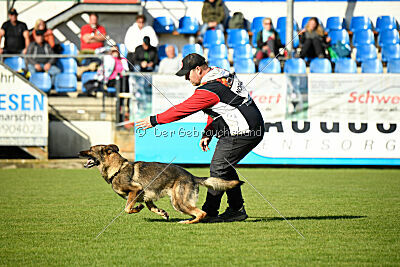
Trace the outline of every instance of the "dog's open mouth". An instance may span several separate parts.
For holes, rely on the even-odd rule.
[[[85,168],[89,168],[99,165],[99,161],[93,158],[88,158],[87,162],[84,165]]]

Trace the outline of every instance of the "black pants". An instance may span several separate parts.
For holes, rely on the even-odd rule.
[[[302,44],[301,53],[301,58],[305,58],[306,57],[310,58],[314,58],[324,54],[323,45],[322,40],[319,38],[315,38],[311,39],[305,39],[304,43]]]
[[[240,180],[236,171],[231,165],[235,166],[243,158],[255,147],[261,142],[263,136],[225,136],[227,137],[221,137],[218,142],[210,166],[210,176],[222,178],[228,180]],[[202,208],[210,216],[217,216],[220,205],[221,199],[224,193],[223,191],[217,191],[210,189],[208,189],[206,200]],[[242,195],[240,186],[226,191],[227,195],[229,207],[236,210],[240,209],[243,205],[244,201]],[[262,130],[262,135],[265,133]]]

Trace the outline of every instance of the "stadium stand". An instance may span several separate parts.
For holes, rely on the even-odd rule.
[[[295,74],[305,74],[306,72],[306,63],[303,59],[299,58],[291,58],[285,62],[284,68],[284,72],[286,73]]]
[[[75,44],[71,43],[65,44],[66,43],[61,43],[62,52],[60,52],[64,55],[70,55],[74,56],[78,55],[78,50]]]
[[[353,41],[353,46],[357,47],[361,45],[366,45],[371,44],[375,45],[375,41],[373,32],[369,29],[365,30],[359,30],[354,33],[352,41]]]
[[[387,72],[390,73],[400,73],[400,59],[392,59],[394,60],[390,60],[387,65]]]
[[[187,44],[183,46],[182,51],[182,57],[184,57],[189,54],[194,53],[196,53],[202,55],[204,54],[202,46],[198,44]]]
[[[77,89],[77,78],[75,74],[71,73],[61,73],[57,75],[55,81],[55,89],[57,93],[75,92]]]
[[[361,69],[362,73],[383,73],[383,66],[381,61],[377,59],[368,59],[370,60],[365,60],[361,65]]]
[[[173,20],[169,17],[161,16],[163,17],[156,17],[153,22],[153,27],[156,33],[160,33],[158,34],[165,33],[171,33],[175,30],[175,26]]]
[[[382,47],[382,61],[385,62],[395,59],[400,59],[400,44],[393,44],[389,45],[386,45]]]
[[[337,60],[335,64],[335,73],[357,73],[357,65],[355,61],[353,59],[349,58],[341,58]]]
[[[33,74],[32,74],[29,80],[31,82],[37,87],[44,92],[49,92],[52,87],[52,83],[50,75],[46,72],[37,72]]]
[[[59,58],[57,61],[57,65],[63,73],[71,73],[76,74],[77,72],[77,63],[75,59],[73,58]]]
[[[327,32],[340,30],[345,29],[346,29],[346,24],[344,18],[336,16],[332,16],[327,19],[326,26],[326,30]]]
[[[241,59],[249,59],[253,58],[253,49],[251,45],[250,44],[246,44],[244,45],[236,46],[234,49],[234,51],[233,56],[234,60]]]
[[[193,17],[185,16],[179,19],[179,24],[178,33],[183,34],[196,34],[199,29],[199,23],[197,19]]]
[[[234,62],[234,68],[235,72],[240,73],[255,73],[256,71],[255,65],[253,60],[251,59],[239,59]]]
[[[12,69],[17,72],[18,72],[26,68],[25,62],[23,58],[21,57],[9,57],[4,59],[4,63]]]
[[[376,26],[375,28],[377,32],[381,32],[387,30],[397,29],[397,24],[396,19],[392,16],[379,16],[376,21]]]
[[[378,45],[381,47],[383,47],[387,45],[397,44],[400,43],[399,38],[399,33],[396,29],[392,29],[390,30],[386,30],[380,31],[379,35],[378,36]]]
[[[370,19],[368,17],[364,16],[353,16],[350,23],[350,31],[354,33],[355,32],[362,30],[372,29],[372,23]]]
[[[174,44],[162,44],[164,45],[160,45],[158,49],[158,57],[159,61],[160,61],[165,58],[167,57],[165,49],[168,46],[173,46],[175,49],[175,55],[178,55],[178,47]]]
[[[331,44],[335,44],[339,42],[340,42],[343,44],[350,44],[350,40],[348,32],[344,29],[339,29],[341,30],[330,30],[328,33],[328,35],[331,39]]]
[[[228,70],[230,70],[230,65],[228,60],[226,59],[213,59],[208,61],[209,65],[210,66],[214,66]]]
[[[366,60],[375,59],[377,58],[377,50],[375,46],[371,44],[367,44],[369,45],[361,45],[357,47],[356,56],[356,61],[358,62],[362,62]]]
[[[204,39],[203,45],[205,48],[209,48],[209,47],[214,45],[225,44],[225,38],[224,33],[220,30],[207,30],[205,34]]]
[[[229,29],[227,30],[228,34],[227,41],[228,45],[230,48],[234,48],[239,45],[242,45],[249,44],[249,36],[246,30],[244,29]]]
[[[87,92],[87,88],[85,87],[85,83],[89,81],[89,80],[93,80],[96,74],[96,72],[84,72],[82,75],[81,79],[82,85],[82,92],[85,93]]]
[[[227,59],[228,57],[228,50],[225,44],[221,44],[219,45],[215,45],[210,47],[208,51],[208,59]]]
[[[326,58],[316,58],[310,61],[310,72],[313,73],[332,73],[332,66],[330,61]]]
[[[267,73],[271,74],[276,73],[281,73],[281,65],[278,59],[274,58],[267,58],[263,59],[259,62],[258,71],[262,73]]]

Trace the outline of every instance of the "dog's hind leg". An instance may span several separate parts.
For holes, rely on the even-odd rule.
[[[146,205],[149,210],[153,212],[167,220],[169,220],[169,215],[165,210],[159,209],[152,201],[148,201],[144,203],[146,204]]]
[[[191,220],[185,220],[178,222],[184,224],[190,224],[197,223],[207,215],[207,213],[196,207],[196,205],[198,194],[198,186],[191,184],[177,184],[174,188],[171,199],[173,206],[178,210],[184,213],[192,216],[194,218]]]
[[[137,205],[139,206],[133,208],[134,204],[135,205],[138,195],[141,191],[142,190],[133,190],[129,192],[125,209],[125,213],[126,212],[129,214],[133,213],[137,213],[141,211],[144,207],[144,205],[143,204]]]

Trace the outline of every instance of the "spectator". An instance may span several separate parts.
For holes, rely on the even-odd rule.
[[[317,17],[310,18],[305,27],[300,33],[300,40],[301,48],[300,57],[303,58],[307,57],[308,58],[316,58],[314,57],[325,58],[325,48],[330,41],[330,37],[326,37],[324,31],[322,27],[319,23]]]
[[[161,60],[159,66],[158,72],[164,74],[175,74],[181,67],[181,59],[176,56],[175,54],[175,50],[174,46],[170,45],[165,48],[165,49],[167,57]]]
[[[267,57],[274,58],[279,52],[278,48],[282,46],[279,35],[272,27],[272,18],[263,18],[263,29],[257,33],[256,39],[257,47],[256,57],[257,63],[262,59]]]
[[[128,55],[127,58],[132,62],[134,58],[134,53],[137,47],[141,46],[144,37],[147,36],[150,38],[150,42],[151,46],[156,47],[158,46],[158,38],[152,26],[145,25],[146,23],[146,18],[142,15],[138,15],[136,18],[136,22],[131,26],[127,30],[124,41],[126,47],[128,51]]]
[[[40,55],[50,55],[54,54],[52,49],[49,44],[45,42],[44,38],[45,30],[37,30],[34,38],[34,42],[30,43],[27,50],[27,54],[32,55],[39,55],[39,57],[30,57],[26,59],[28,64],[28,69],[31,75],[37,72],[48,72],[52,79],[52,83],[54,84],[56,74],[60,73],[60,69],[54,65],[56,61],[56,58],[44,57],[40,57]]]
[[[36,31],[39,30],[44,31],[44,41],[48,43],[51,47],[53,49],[55,45],[55,39],[53,33],[51,29],[47,29],[46,23],[41,19],[38,19],[35,24],[34,28],[30,37],[30,41],[33,42],[36,35]]]
[[[81,52],[88,54],[94,54],[94,50],[98,48],[100,48],[104,46],[106,31],[104,27],[98,24],[98,15],[95,13],[89,13],[89,23],[81,27]]]
[[[201,41],[206,31],[211,28],[212,29],[218,29],[223,31],[224,29],[223,24],[225,17],[225,13],[222,0],[205,0],[203,4],[202,11],[202,16],[203,24],[200,29],[200,39]]]
[[[22,22],[17,20],[18,14],[15,8],[11,8],[8,13],[9,20],[4,23],[3,24],[0,31],[0,44],[4,35],[5,39],[4,48],[0,48],[0,54],[18,54],[22,53],[25,54],[30,42],[29,39],[29,33],[26,24]]]
[[[145,72],[152,72],[156,69],[155,68],[158,63],[158,56],[157,49],[150,44],[150,39],[147,35],[143,39],[143,44],[137,47],[134,54],[134,65],[136,66],[135,70],[138,71],[140,67],[140,71]]]

